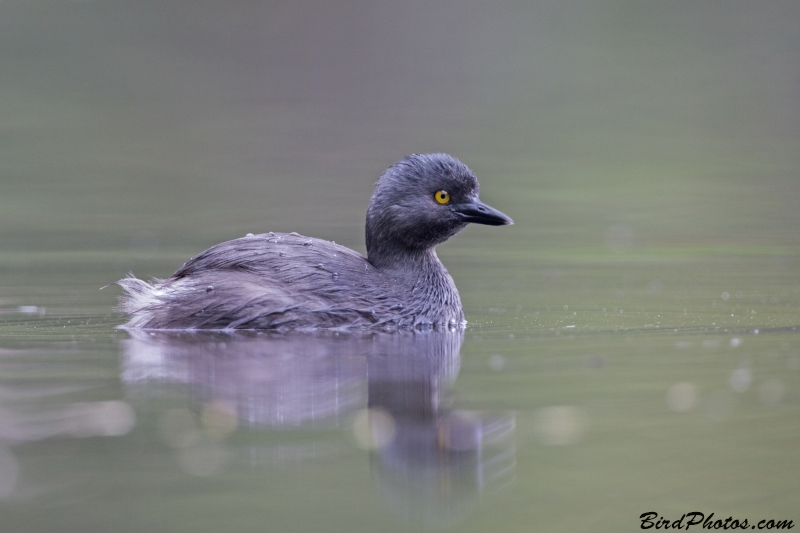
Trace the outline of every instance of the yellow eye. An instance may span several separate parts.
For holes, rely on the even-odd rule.
[[[443,205],[447,205],[450,201],[450,195],[447,191],[443,190],[439,190],[434,194],[434,198],[437,203]]]

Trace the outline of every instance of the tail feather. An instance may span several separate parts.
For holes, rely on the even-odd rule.
[[[150,283],[137,278],[130,272],[128,276],[117,281],[116,284],[122,288],[124,292],[119,298],[118,310],[129,315],[130,319],[126,326],[134,328],[139,327],[144,327],[150,318],[150,314],[149,309],[156,307],[161,303],[161,292],[158,287],[164,280],[153,278]]]

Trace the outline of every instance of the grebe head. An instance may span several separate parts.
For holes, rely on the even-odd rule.
[[[386,170],[377,182],[366,217],[366,243],[369,261],[377,267],[388,266],[406,256],[413,256],[431,249],[462,230],[469,223],[492,225],[506,225],[514,223],[508,216],[480,201],[478,180],[466,165],[449,155],[439,154],[417,154],[406,157]]]

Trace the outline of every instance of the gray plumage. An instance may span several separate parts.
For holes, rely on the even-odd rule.
[[[131,276],[116,282],[125,290],[119,308],[130,315],[126,328],[169,329],[274,329],[375,328],[385,329],[459,326],[465,322],[459,295],[452,279],[436,255],[435,246],[462,230],[470,222],[494,225],[512,224],[510,218],[478,201],[478,180],[464,164],[446,154],[410,155],[388,169],[378,180],[367,212],[366,227],[367,258],[347,248],[327,241],[293,234],[273,233],[252,235],[219,244],[194,257],[168,279],[154,279],[149,283]],[[447,191],[450,200],[443,205],[433,198],[438,191]]]

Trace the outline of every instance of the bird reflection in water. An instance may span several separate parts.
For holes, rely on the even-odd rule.
[[[515,460],[513,415],[484,413],[451,409],[449,392],[458,374],[463,331],[368,333],[275,334],[260,332],[199,332],[129,331],[130,338],[123,340],[122,378],[132,396],[164,397],[165,388],[177,384],[185,387],[208,432],[226,432],[243,426],[251,429],[286,428],[352,428],[355,444],[370,451],[370,464],[374,480],[391,510],[414,522],[426,525],[451,524],[469,510],[486,487],[501,487],[513,479]],[[178,448],[194,441],[191,414],[171,410],[162,417],[162,434]],[[194,461],[206,469],[214,465],[214,454],[207,449]],[[208,474],[213,472],[192,469],[192,460],[183,464],[191,473]],[[182,434],[178,429],[182,424],[189,429]]]

